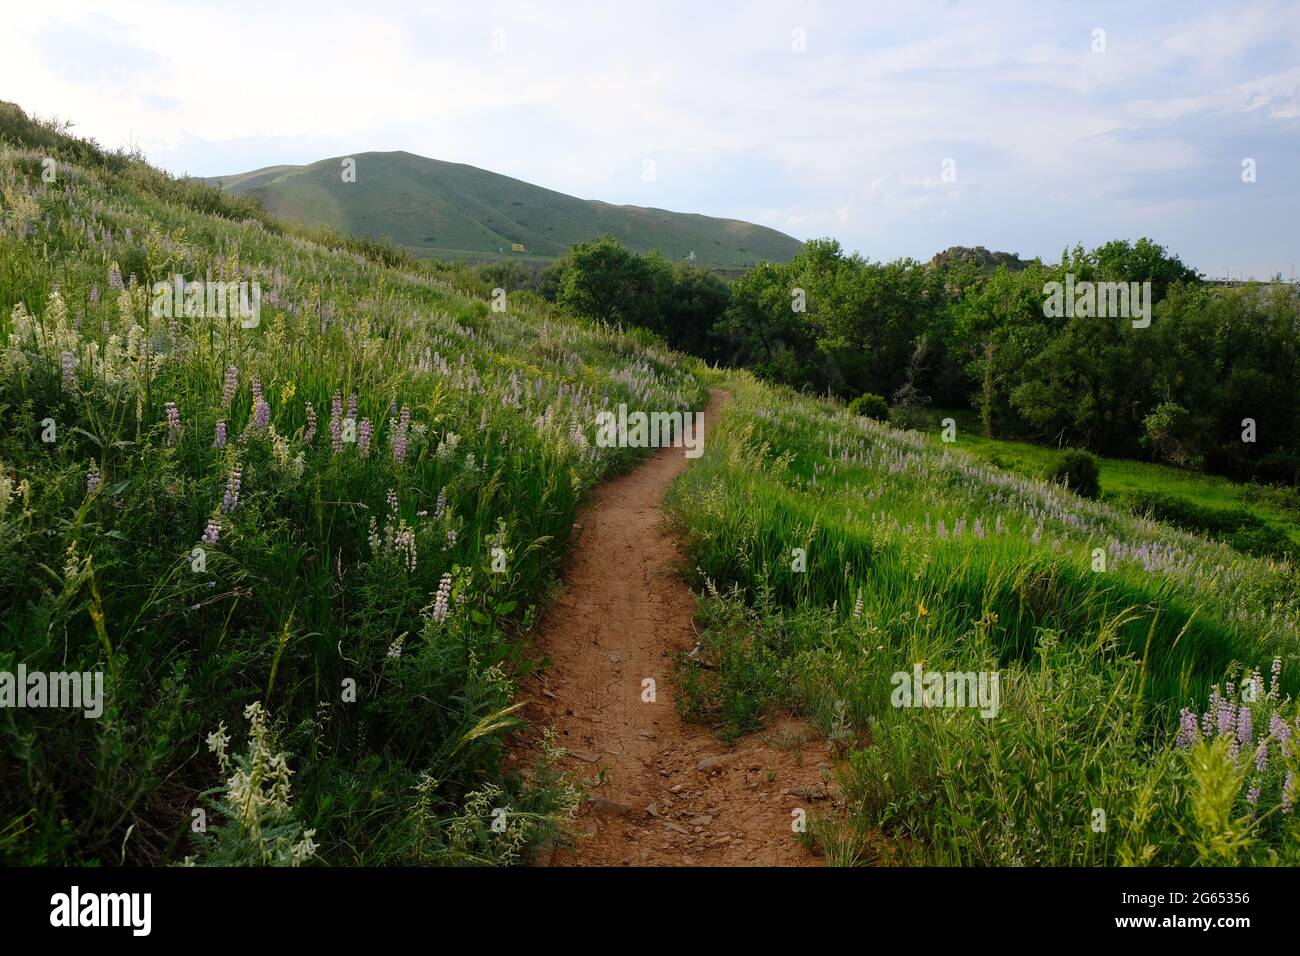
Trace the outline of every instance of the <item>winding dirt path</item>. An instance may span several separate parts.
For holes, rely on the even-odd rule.
[[[678,653],[695,647],[694,597],[679,576],[681,552],[665,525],[659,503],[669,483],[689,465],[681,449],[663,449],[628,473],[600,485],[577,520],[578,535],[564,575],[564,594],[549,610],[533,643],[536,658],[549,658],[553,666],[535,672],[521,687],[526,716],[533,728],[552,727],[569,754],[564,766],[587,781],[606,774],[579,812],[574,846],[554,850],[538,862],[547,865],[816,865],[821,861],[796,841],[792,811],[803,808],[810,817],[830,794],[824,781],[830,766],[824,738],[794,721],[776,722],[727,749],[707,728],[682,722],[673,705],[673,672]],[[715,390],[706,413],[706,437],[729,394]],[[643,701],[646,677],[655,681],[654,702]]]

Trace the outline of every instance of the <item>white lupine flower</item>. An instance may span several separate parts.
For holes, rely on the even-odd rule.
[[[449,613],[449,603],[452,581],[450,573],[443,573],[435,599],[433,611],[433,618],[439,624],[445,623]]]

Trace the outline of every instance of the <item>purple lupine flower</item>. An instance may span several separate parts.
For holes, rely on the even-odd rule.
[[[86,487],[88,495],[95,492],[102,482],[102,477],[96,462],[92,460],[87,473],[87,480]]]
[[[308,402],[306,405],[306,430],[305,428],[303,439],[306,444],[310,444],[314,439],[317,429],[317,415],[313,403]]]
[[[254,400],[254,426],[257,432],[264,432],[269,421],[270,411],[269,404],[264,400],[261,383],[255,380],[252,384],[252,389]]]
[[[1212,735],[1215,725],[1215,720],[1214,716],[1218,709],[1219,685],[1214,685],[1211,692],[1209,704],[1209,708],[1202,717],[1202,734],[1207,737]]]
[[[222,394],[222,407],[228,407],[233,399],[238,383],[239,369],[233,365],[226,368]]]
[[[1228,695],[1218,700],[1217,729],[1219,737],[1234,735],[1235,715],[1230,699],[1233,690],[1229,684]]]
[[[225,449],[227,442],[227,424],[225,420],[218,420],[215,425],[214,441],[212,447],[216,449]]]
[[[1253,726],[1252,713],[1249,708],[1243,705],[1240,708],[1237,720],[1237,741],[1244,746],[1250,744],[1253,739]]]
[[[435,599],[433,614],[434,620],[440,624],[445,622],[449,613],[449,601],[452,581],[450,573],[443,573]]]
[[[1290,725],[1279,714],[1273,713],[1270,718],[1269,735],[1278,741],[1280,751],[1283,756],[1290,756],[1292,731]]]
[[[72,391],[76,385],[76,362],[74,354],[68,350],[61,353],[61,366],[63,381],[65,388]]]
[[[215,517],[208,520],[204,533],[201,539],[201,543],[211,546],[218,544],[220,537],[220,527]]]
[[[1269,737],[1265,736],[1260,741],[1255,753],[1255,766],[1258,773],[1262,774],[1266,771],[1268,763],[1268,751]]]
[[[373,431],[373,423],[368,419],[362,419],[358,425],[357,442],[357,447],[359,455],[364,458],[368,457]]]
[[[108,281],[109,287],[115,290],[123,290],[125,286],[120,272],[115,264],[109,271]]]
[[[357,410],[358,396],[355,390],[350,396],[347,411],[345,418],[351,419],[355,422],[357,415]]]
[[[240,470],[236,469],[231,472],[228,481],[228,485],[222,502],[222,511],[227,513],[233,512],[239,503],[242,474]]]
[[[410,421],[410,411],[408,406],[403,405],[394,433],[393,442],[393,453],[395,461],[399,464],[404,464],[407,449],[407,432]]]
[[[174,446],[178,440],[181,426],[179,412],[175,403],[168,401],[165,406],[168,430],[167,437],[167,445]]]
[[[1179,733],[1176,740],[1175,745],[1178,749],[1190,749],[1200,738],[1196,716],[1190,708],[1184,707],[1181,712]]]
[[[1247,801],[1252,805],[1257,804],[1259,800],[1261,789],[1258,785],[1249,789],[1247,793]]]
[[[333,397],[330,424],[330,428],[333,452],[336,456],[342,452],[342,439],[341,435],[342,423],[342,398],[341,393],[336,391]]]
[[[974,521],[972,528],[974,534],[978,539],[983,540],[985,537],[985,533],[980,519],[977,517]]]
[[[100,300],[100,293],[97,284],[92,285],[89,295],[89,300],[91,305],[97,305]]]

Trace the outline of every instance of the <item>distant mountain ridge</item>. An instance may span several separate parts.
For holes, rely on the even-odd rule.
[[[205,179],[231,192],[256,197],[273,215],[329,225],[349,232],[390,240],[419,254],[441,258],[481,261],[513,256],[544,259],[561,256],[574,244],[608,232],[638,253],[657,249],[671,260],[688,259],[693,252],[698,265],[735,270],[763,261],[788,261],[802,248],[802,242],[774,229],[745,221],[581,199],[472,166],[447,162],[398,151],[364,153],[322,160],[305,166],[282,165]],[[355,181],[344,181],[344,160],[355,161]]]

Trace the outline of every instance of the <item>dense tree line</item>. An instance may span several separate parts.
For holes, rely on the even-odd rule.
[[[629,251],[609,236],[576,246],[562,262],[532,279],[529,286],[587,318],[652,328],[673,346],[720,363],[749,367],[769,380],[850,399],[866,394],[883,395],[903,423],[922,421],[925,406],[969,406],[978,412],[987,435],[1090,448],[1104,454],[1151,458],[1230,474],[1296,482],[1300,471],[1300,299],[1295,288],[1278,283],[1230,288],[1209,285],[1166,249],[1148,239],[1067,250],[1055,265],[1004,257],[993,269],[986,258],[945,255],[931,263],[870,261],[827,239],[810,241],[789,263],[761,263],[729,283],[709,271]],[[1120,292],[1082,297],[1077,292],[1104,283],[1124,283]],[[1050,300],[1054,282],[1076,297],[1054,312]]]

